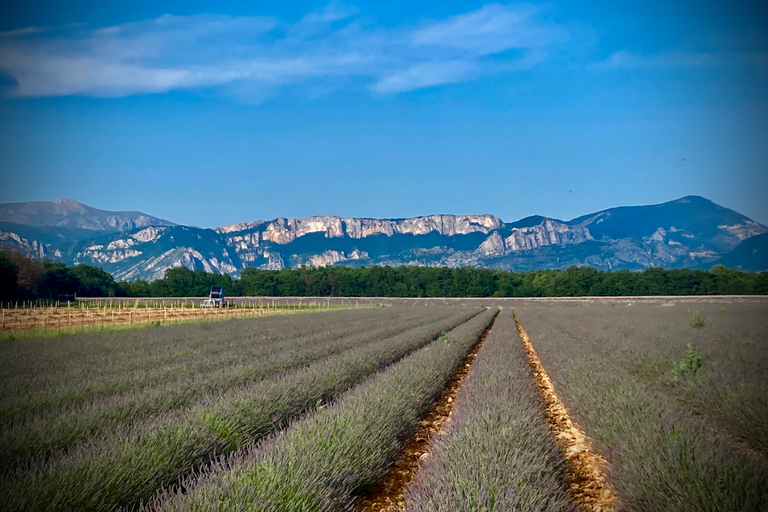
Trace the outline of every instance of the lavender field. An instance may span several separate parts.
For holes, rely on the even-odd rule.
[[[180,325],[133,331],[104,331],[41,339],[7,340],[0,345],[0,510],[287,511],[363,511],[367,503],[389,503],[384,510],[418,512],[536,510],[768,510],[768,349],[768,303],[759,301],[617,300],[542,301],[503,300],[410,302],[391,307],[236,320],[215,324]],[[578,450],[563,425],[564,416],[599,462],[592,475],[577,474]],[[599,478],[611,492],[602,503],[586,500],[582,491],[593,485],[589,478]],[[418,464],[406,468],[400,461],[416,440]],[[556,395],[562,409],[553,414],[546,392]],[[384,485],[394,474],[404,483],[396,490]],[[442,410],[447,421],[430,425],[435,410]],[[458,385],[451,399],[443,391]],[[455,382],[461,368],[467,378]]]
[[[3,462],[0,491],[7,498],[0,506],[9,510],[105,510],[136,507],[161,488],[171,486],[216,457],[237,450],[285,426],[291,419],[320,407],[379,370],[471,319],[486,308],[383,309],[233,321],[220,331],[209,324],[181,326],[146,331],[98,333],[47,340],[20,341],[3,345],[2,443]]]
[[[745,302],[714,300],[696,302],[659,300],[643,302],[624,301],[618,302],[528,303],[518,309],[518,314],[567,409],[592,440],[595,450],[607,460],[607,479],[618,496],[617,508],[621,510],[707,511],[768,510],[768,328],[768,305],[765,301]]]

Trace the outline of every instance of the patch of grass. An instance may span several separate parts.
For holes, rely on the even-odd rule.
[[[689,320],[689,326],[695,328],[700,328],[704,326],[704,320],[703,315],[701,310],[697,309],[698,310],[694,310],[690,313]]]
[[[669,372],[669,361],[663,357],[656,354],[641,354],[634,358],[631,358],[628,365],[630,373],[637,376],[643,380],[652,383],[657,381]]]

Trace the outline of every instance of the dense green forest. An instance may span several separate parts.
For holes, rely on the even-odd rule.
[[[168,297],[206,296],[211,285],[224,286],[228,296],[366,296],[415,297],[500,297],[555,296],[768,294],[768,272],[752,273],[717,266],[709,270],[665,269],[654,268],[638,272],[622,271],[600,271],[587,267],[573,267],[563,270],[549,270],[514,272],[466,267],[460,268],[441,268],[409,266],[395,267],[328,267],[317,269],[285,269],[277,271],[245,269],[240,279],[183,268],[167,269],[164,278],[150,282],[139,280],[128,282],[116,282],[110,274],[97,267],[82,265],[68,267],[61,263],[33,260],[16,253],[0,252],[0,301],[46,298],[56,299],[78,296],[98,297],[103,296]]]

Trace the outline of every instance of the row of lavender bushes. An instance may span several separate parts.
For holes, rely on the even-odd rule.
[[[543,406],[510,312],[502,312],[472,367],[471,371],[457,398],[456,407],[446,434],[437,440],[428,459],[422,463],[415,480],[406,496],[407,511],[411,512],[498,511],[560,511],[577,510],[571,503],[565,483],[565,467],[564,460],[546,424]]]
[[[196,367],[176,362],[172,364],[179,374],[173,377],[166,374],[147,380],[135,379],[132,387],[125,391],[104,396],[103,394],[69,407],[52,407],[6,423],[0,437],[0,459],[15,462],[7,465],[7,470],[32,458],[41,459],[68,448],[88,437],[120,427],[124,427],[167,412],[192,405],[208,395],[216,395],[313,362],[361,345],[393,336],[413,327],[433,323],[448,317],[450,312],[442,311],[423,312],[421,316],[405,316],[400,323],[387,315],[382,318],[370,318],[368,328],[359,325],[357,333],[333,338],[334,328],[330,329],[331,335],[318,340],[316,336],[307,335],[290,338],[277,339],[268,344],[253,342],[232,354],[220,354],[220,359],[210,357]]]
[[[196,467],[203,466],[217,455],[226,454],[255,441],[286,425],[290,421],[350,389],[373,373],[436,339],[441,333],[464,323],[481,312],[480,308],[455,310],[452,316],[431,324],[410,329],[402,333],[372,342],[317,361],[305,367],[220,394],[214,394],[196,405],[160,415],[144,422],[87,440],[47,462],[33,463],[0,481],[0,492],[6,499],[2,506],[8,510],[113,510],[121,507],[130,509],[147,500],[161,487],[173,485]]]
[[[355,511],[359,496],[382,478],[398,453],[404,440],[415,432],[419,419],[428,409],[498,312],[494,309],[481,314],[352,390],[332,405],[295,423],[291,427],[242,455],[221,463],[198,479],[188,481],[187,487],[168,494],[152,503],[148,509],[167,512],[184,510],[312,511]]]
[[[81,333],[61,336],[53,340],[48,338],[5,341],[0,348],[0,385],[3,392],[0,398],[0,425],[4,426],[30,413],[72,407],[89,400],[137,390],[188,375],[190,371],[201,373],[215,369],[218,364],[230,364],[251,355],[264,358],[278,343],[300,341],[318,343],[358,334],[369,327],[379,327],[417,318],[419,313],[396,307],[337,312],[289,319],[278,316],[259,318],[256,325],[252,319],[239,319],[213,324],[205,323],[137,330]]]
[[[674,369],[685,350],[686,331],[700,337],[702,330],[688,326],[689,314],[685,305],[663,307],[658,304],[626,306],[596,305],[529,305],[518,309],[518,315],[558,393],[573,417],[592,440],[593,448],[608,461],[607,479],[616,492],[622,511],[689,511],[694,512],[768,510],[768,471],[761,455],[729,439],[728,431],[718,427],[707,412],[691,410],[669,384],[653,382]],[[725,331],[711,341],[720,347],[716,352],[732,357],[751,346],[753,359],[765,360],[765,340],[742,346]],[[713,360],[705,353],[702,372],[709,366],[727,366],[727,360]],[[744,397],[743,408],[763,398],[756,395]],[[712,392],[709,397],[712,408],[717,408],[721,396]],[[754,324],[759,318],[742,317],[741,322]],[[725,372],[733,378],[739,379],[738,373]],[[728,311],[739,307],[733,304]]]

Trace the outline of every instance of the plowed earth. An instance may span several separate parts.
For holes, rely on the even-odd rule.
[[[429,458],[432,444],[439,436],[445,435],[456,403],[456,398],[463,383],[469,374],[473,362],[477,356],[493,325],[493,321],[483,333],[477,343],[463,361],[450,381],[443,390],[435,403],[419,422],[418,430],[406,443],[400,454],[380,484],[375,487],[362,500],[359,508],[360,512],[401,512],[406,510],[406,504],[403,497],[405,491],[413,480],[418,470],[420,462]]]
[[[569,491],[582,510],[593,512],[607,512],[616,510],[616,496],[605,480],[604,472],[607,462],[598,454],[592,451],[587,437],[577,424],[572,421],[566,408],[555,392],[554,387],[542,365],[526,332],[515,314],[515,323],[529,361],[533,374],[546,408],[545,414],[551,430],[563,452],[567,462],[567,475]]]

